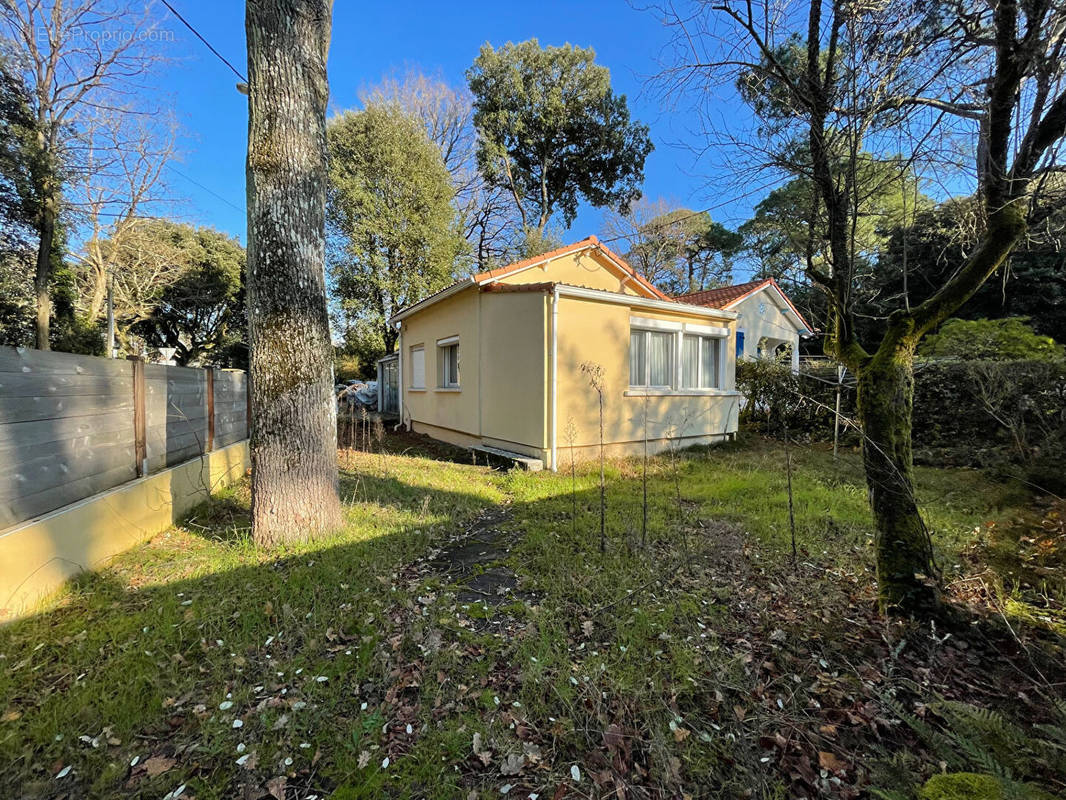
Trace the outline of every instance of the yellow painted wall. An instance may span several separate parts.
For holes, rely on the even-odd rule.
[[[97,568],[114,556],[170,527],[194,506],[208,499],[209,491],[229,484],[243,476],[250,464],[247,441],[242,441],[192,460],[70,505],[0,533],[0,621],[6,621],[32,612],[44,598],[54,593],[66,580],[83,571]]]
[[[798,348],[798,332],[794,324],[795,314],[791,310],[787,316],[784,311],[787,307],[774,290],[762,290],[746,298],[730,309],[738,313],[737,329],[745,331],[744,358],[755,358],[760,340],[764,337],[781,341],[789,341]]]
[[[643,417],[644,398],[631,392],[629,385],[629,341],[631,317],[684,321],[700,325],[733,328],[732,319],[716,320],[701,316],[659,312],[563,296],[560,300],[558,346],[558,451],[561,465],[570,457],[566,430],[568,421],[572,419],[577,429],[576,448],[595,448],[598,442],[598,400],[580,366],[584,361],[595,361],[605,369],[605,419],[606,441],[615,445],[610,452],[635,452],[635,443],[643,444]],[[715,395],[677,393],[647,398],[651,451],[661,450],[670,436],[691,439],[691,443],[719,440],[736,431],[740,396],[733,390],[734,347],[731,333],[725,344],[727,386]]]
[[[596,249],[565,255],[550,261],[543,265],[535,266],[500,279],[499,283],[522,284],[552,282],[584,287],[620,293],[645,296],[643,292],[635,289],[632,279],[626,280],[626,276]]]
[[[479,352],[480,340],[478,305],[480,297],[478,288],[472,288],[432,305],[402,321],[402,351],[405,418],[413,422],[420,422],[474,435],[479,434]],[[437,340],[459,336],[459,366],[460,386],[458,391],[442,391],[438,386],[438,361]],[[418,391],[411,388],[412,369],[411,348],[421,343],[425,350],[426,390]]]
[[[492,445],[539,457],[548,446],[549,324],[550,295],[538,292],[506,292],[481,294],[481,322],[483,334],[481,361],[481,435],[496,442]]]

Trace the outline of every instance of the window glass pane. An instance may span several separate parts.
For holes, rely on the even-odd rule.
[[[447,367],[447,381],[449,386],[456,386],[459,382],[458,360],[459,354],[459,349],[458,345],[452,345],[447,348],[447,357],[446,361]]]
[[[412,388],[425,388],[425,359],[424,348],[411,349],[411,380]]]
[[[682,370],[682,388],[698,388],[699,337],[688,335],[683,337]]]
[[[672,385],[671,377],[672,373],[672,344],[674,337],[671,333],[649,332],[648,337],[648,360],[649,382],[650,386],[668,386]]]
[[[630,343],[630,386],[641,386],[646,385],[645,380],[645,335],[643,331],[632,331]]]
[[[715,338],[704,338],[702,352],[702,388],[719,388],[719,374],[720,340]]]

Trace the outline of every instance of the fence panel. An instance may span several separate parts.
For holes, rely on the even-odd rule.
[[[137,478],[138,467],[134,364],[129,361],[0,346],[0,530]],[[206,370],[144,363],[144,458],[147,475],[202,455],[212,446],[215,450],[247,438],[247,376],[241,371],[217,370],[210,385]],[[213,443],[209,438],[213,411]],[[209,390],[213,389],[214,402],[210,403]]]
[[[135,471],[131,364],[94,357],[0,347],[0,529],[135,478]]]
[[[217,370],[214,376],[214,408],[215,420],[214,437],[215,447],[223,447],[248,437],[247,412],[247,377],[244,372],[233,370]]]

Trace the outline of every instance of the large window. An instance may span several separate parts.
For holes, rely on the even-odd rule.
[[[422,344],[411,348],[410,352],[411,368],[411,389],[425,389],[425,352]]]
[[[683,339],[682,360],[682,388],[690,389],[705,388],[720,388],[720,357],[721,339],[714,337],[691,335],[685,335]]]
[[[673,384],[674,352],[673,347],[676,336],[672,333],[648,330],[632,330],[630,352],[630,385],[637,387],[671,388]]]
[[[459,346],[458,337],[454,337],[438,341],[437,361],[438,365],[438,387],[453,389],[459,388]]]

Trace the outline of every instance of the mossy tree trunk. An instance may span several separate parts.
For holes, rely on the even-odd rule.
[[[336,408],[333,396],[333,355],[326,302],[324,238],[326,175],[325,113],[328,96],[326,66],[332,6],[328,0],[248,0],[246,10],[249,81],[248,218],[248,307],[250,340],[252,497],[253,537],[264,546],[303,538],[341,526],[336,443]]]
[[[937,593],[933,575],[933,557],[929,536],[919,511],[914,492],[911,432],[914,389],[912,351],[911,347],[901,346],[890,352],[880,352],[859,370],[857,385],[859,412],[864,431],[863,457],[869,502],[876,524],[875,548],[879,599],[882,608],[931,609],[937,605]]]

